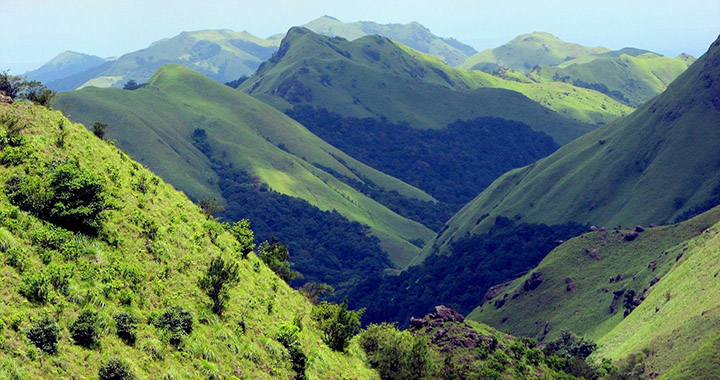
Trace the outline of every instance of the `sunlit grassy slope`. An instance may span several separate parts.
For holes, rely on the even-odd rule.
[[[667,223],[695,209],[711,207],[720,193],[720,167],[717,147],[720,143],[720,107],[717,102],[720,85],[720,43],[714,42],[709,51],[673,82],[665,92],[630,115],[589,133],[566,145],[553,154],[529,166],[509,172],[497,180],[453,217],[435,243],[436,250],[444,251],[452,240],[487,229],[497,215],[517,218],[525,222],[560,223],[571,221],[583,223],[589,222],[611,226],[619,224],[625,225]]]
[[[585,123],[604,123],[632,110],[603,94],[561,83],[531,84],[502,79],[486,74],[455,69],[445,64],[439,59],[378,36],[366,36],[351,42],[343,39],[320,36],[305,28],[292,28],[283,40],[277,55],[261,67],[255,75],[241,85],[240,89],[282,110],[298,105],[310,105],[353,117],[384,117],[391,121],[405,121],[415,128],[441,128],[458,119],[471,119],[481,116],[492,116],[525,122],[535,130],[547,133],[562,145],[593,128]]]
[[[544,66],[532,71],[531,76],[539,81],[560,81],[577,84],[582,86],[600,89],[614,98],[634,107],[638,107],[665,90],[668,85],[690,65],[695,61],[691,56],[683,55],[673,58],[666,57],[648,52],[638,55],[622,54],[610,57],[603,54],[591,57],[596,58],[586,63],[575,63],[558,67]]]
[[[147,81],[163,64],[176,63],[193,69],[219,82],[228,82],[253,73],[261,63],[277,50],[277,41],[263,39],[246,32],[236,32],[228,30],[200,30],[202,31],[184,32],[172,38],[156,41],[147,48],[126,54],[115,60],[68,77],[47,83],[50,87],[60,91],[77,89],[97,77],[120,77],[114,82],[91,82],[94,86],[102,85],[106,87],[120,87],[131,79],[139,83]]]
[[[51,237],[59,232],[51,225],[11,205],[4,191],[0,193],[1,320],[0,377],[18,379],[98,379],[98,367],[111,357],[125,359],[139,379],[192,379],[211,378],[234,379],[289,379],[294,377],[288,353],[275,338],[282,323],[302,323],[303,328],[299,335],[302,349],[308,356],[308,377],[314,379],[378,378],[373,371],[367,369],[355,345],[345,354],[334,353],[321,342],[321,334],[309,318],[311,304],[280,280],[253,253],[246,259],[239,259],[235,239],[216,223],[208,220],[190,200],[118,149],[92,135],[81,125],[71,123],[59,113],[33,106],[17,103],[11,106],[0,103],[0,132],[4,137],[10,127],[26,141],[20,148],[3,145],[0,181],[4,186],[9,178],[66,160],[77,161],[82,168],[101,178],[110,208],[102,213],[104,220],[102,239],[76,235],[56,241]],[[212,258],[218,255],[239,263],[240,283],[231,288],[228,309],[220,319],[210,312],[210,300],[196,284]],[[194,328],[179,351],[167,343],[167,336],[147,321],[173,305],[179,305],[193,314]],[[19,291],[26,278],[59,270],[70,277],[65,293],[51,285],[44,304],[30,303]],[[86,349],[72,343],[68,329],[83,308],[97,311],[100,319],[100,343],[96,348]],[[62,332],[57,354],[48,355],[38,351],[26,338],[26,332],[44,315],[56,319]],[[138,316],[137,341],[133,347],[117,339],[113,316],[122,310]],[[12,252],[20,252],[21,265],[8,259]],[[120,304],[121,294],[129,296],[130,307]],[[7,151],[23,152],[10,161]],[[149,226],[157,229],[151,236],[148,232]]]
[[[578,44],[565,42],[557,37],[545,32],[536,32],[519,36],[497,48],[485,50],[474,55],[467,59],[459,68],[470,70],[477,69],[484,64],[490,63],[524,72],[530,71],[535,65],[547,65],[554,66],[573,59],[607,52],[611,50],[604,47],[586,47]]]
[[[407,197],[433,201],[429,195],[413,187],[364,165],[319,139],[302,126],[278,111],[247,95],[218,83],[179,65],[164,66],[150,81],[148,86],[134,91],[90,88],[61,94],[56,104],[74,119],[89,126],[98,121],[110,123],[107,137],[117,139],[118,145],[169,182],[195,199],[220,198],[216,177],[206,156],[192,144],[193,130],[200,128],[206,130],[215,158],[249,172],[278,192],[304,199],[322,210],[336,210],[347,218],[370,226],[372,233],[380,238],[382,246],[397,266],[402,267],[415,257],[420,249],[407,241],[415,239],[430,240],[433,235],[432,231],[416,222],[403,218],[314,165],[330,168],[343,175],[358,180],[357,173],[388,190],[395,190]]]
[[[625,360],[630,354],[645,356],[646,374],[654,372],[662,374],[664,379],[714,379],[717,375],[717,363],[712,357],[718,353],[717,337],[720,329],[717,316],[720,309],[720,287],[716,279],[720,269],[718,262],[720,238],[720,207],[677,225],[648,228],[631,242],[623,238],[630,230],[615,230],[591,232],[564,243],[552,252],[532,272],[520,277],[504,288],[491,300],[473,311],[468,318],[485,322],[510,333],[541,338],[547,333],[546,340],[554,339],[565,329],[588,337],[599,344],[595,359],[609,358],[615,361]],[[642,303],[624,318],[624,299],[631,290],[639,299],[644,294]],[[535,289],[528,289],[525,285],[533,273],[539,273],[543,281]]]

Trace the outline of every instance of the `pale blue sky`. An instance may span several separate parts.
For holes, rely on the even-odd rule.
[[[499,46],[520,34],[536,31],[547,31],[567,41],[590,46],[602,45],[614,49],[629,46],[646,49],[672,56],[684,52],[700,56],[720,33],[720,0],[503,0],[433,0],[338,0],[330,1],[308,0],[183,0],[161,1],[135,0],[0,0],[0,69],[10,68],[15,75],[34,68],[67,49],[107,57],[120,55],[146,47],[153,41],[174,36],[183,31],[203,29],[220,29],[245,30],[261,37],[284,32],[292,26],[303,24],[322,15],[330,15],[346,22],[365,21],[404,23],[416,21],[424,25],[437,35],[456,38],[480,50]]]

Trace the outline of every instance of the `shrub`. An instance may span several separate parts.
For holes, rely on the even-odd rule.
[[[104,123],[96,122],[92,127],[94,135],[99,138],[102,139],[104,138],[108,124]]]
[[[26,336],[37,348],[49,354],[54,354],[57,350],[57,346],[60,334],[60,329],[54,319],[50,317],[43,318],[33,325],[31,329],[27,331]]]
[[[239,250],[243,259],[247,258],[248,255],[253,251],[255,247],[254,240],[254,233],[250,226],[250,221],[247,219],[243,219],[234,223],[231,228],[231,232],[239,244],[240,247]]]
[[[41,272],[26,274],[23,278],[20,290],[20,293],[24,296],[31,302],[38,304],[44,304],[48,299],[50,292],[50,280],[45,274]]]
[[[359,337],[360,345],[366,353],[368,361],[371,367],[377,370],[383,379],[393,379],[404,380],[428,378],[430,370],[430,357],[427,338],[420,336],[413,336],[407,331],[399,331],[391,324],[384,323],[379,325],[374,324],[369,326]]]
[[[314,307],[311,316],[313,320],[317,322],[318,326],[323,333],[323,341],[332,349],[336,351],[344,351],[347,347],[351,338],[356,334],[359,329],[361,324],[360,319],[365,309],[357,311],[348,310],[347,299],[341,304],[335,304],[326,302],[322,302]]]
[[[226,307],[226,303],[229,299],[228,288],[239,281],[238,264],[233,262],[226,262],[219,256],[213,258],[205,274],[200,280],[198,284],[201,289],[212,299],[213,303],[212,312],[220,316]]]
[[[111,358],[100,366],[98,374],[99,376],[99,380],[133,380],[136,378],[130,368],[128,364],[121,360],[117,358]]]
[[[162,329],[167,333],[169,343],[176,347],[180,346],[185,336],[189,335],[193,330],[193,319],[191,313],[180,306],[175,305],[169,308],[158,317],[155,321],[155,326]]]
[[[80,313],[78,318],[70,327],[71,336],[76,344],[88,348],[95,346],[98,342],[100,335],[98,317],[98,313],[90,310],[85,310]]]
[[[282,324],[276,338],[289,352],[293,370],[296,372],[295,380],[305,380],[306,378],[305,372],[307,364],[307,357],[302,350],[297,335],[301,329],[297,326],[288,324]]]
[[[258,255],[269,268],[285,281],[288,283],[301,275],[299,273],[290,269],[289,254],[287,247],[282,244],[274,237],[271,238],[271,243],[264,241],[258,248]]]
[[[117,336],[127,344],[132,346],[134,345],[137,337],[136,333],[138,320],[135,316],[129,313],[125,312],[121,312],[114,315],[114,319],[116,323],[116,330]]]

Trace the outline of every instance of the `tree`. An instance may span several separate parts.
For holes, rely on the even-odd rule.
[[[233,223],[230,231],[240,245],[240,252],[243,259],[247,258],[248,254],[253,251],[255,247],[254,240],[254,233],[250,226],[250,221],[247,219],[243,219]]]
[[[60,329],[54,319],[50,317],[45,317],[38,321],[26,334],[27,338],[37,347],[44,352],[50,354],[54,354],[57,350],[57,346],[60,334]]]
[[[193,330],[193,321],[191,313],[180,306],[175,306],[168,308],[155,322],[155,326],[164,330],[168,335],[168,342],[177,348],[182,342],[184,337],[190,334]]]
[[[108,124],[104,123],[97,122],[92,126],[94,135],[101,139],[105,139],[104,138]]]
[[[229,299],[228,288],[239,281],[239,273],[238,264],[234,262],[225,262],[219,255],[211,260],[210,266],[208,268],[205,275],[200,279],[198,284],[201,289],[210,297],[213,302],[212,312],[220,316],[226,307],[226,303]]]
[[[307,357],[302,350],[297,335],[301,328],[291,324],[285,324],[281,326],[276,338],[289,352],[293,368],[296,373],[295,380],[305,380],[306,378],[305,372],[307,364]]]
[[[312,313],[311,317],[317,323],[319,328],[323,333],[323,340],[332,350],[343,352],[347,348],[349,341],[358,331],[361,325],[360,318],[364,312],[364,309],[356,311],[348,310],[347,298],[342,304],[335,304],[324,301],[314,307]]]
[[[100,334],[98,323],[98,313],[90,310],[83,310],[80,314],[76,321],[70,326],[70,332],[72,337],[76,344],[88,348],[95,346],[99,340]]]
[[[208,216],[211,216],[217,213],[224,211],[224,208],[220,205],[218,203],[217,199],[213,197],[214,198],[204,199],[199,201],[198,203],[201,208],[203,213]]]
[[[330,285],[323,283],[307,282],[299,288],[298,291],[305,296],[308,300],[314,304],[317,304],[318,298],[324,295],[330,295],[334,293],[334,288]]]
[[[49,89],[39,81],[25,81],[20,84],[22,92],[21,97],[26,100],[37,103],[43,106],[47,106],[51,100],[56,94],[56,92]]]
[[[100,366],[98,374],[99,376],[99,380],[133,380],[136,378],[130,368],[128,364],[120,359],[113,357],[106,362]]]
[[[289,254],[287,247],[280,243],[275,237],[271,237],[271,243],[264,241],[258,248],[258,255],[269,268],[285,281],[289,283],[294,279],[300,276],[299,273],[290,269]]]
[[[138,320],[135,316],[129,313],[125,312],[122,312],[115,314],[114,319],[116,323],[116,330],[118,337],[122,340],[127,344],[133,346],[136,340],[136,332]]]
[[[134,80],[132,79],[125,83],[125,84],[123,87],[124,90],[135,90],[145,86],[147,84],[145,83],[139,84]]]
[[[17,99],[21,92],[22,88],[23,78],[19,76],[10,75],[8,70],[0,72],[0,92],[13,99]]]

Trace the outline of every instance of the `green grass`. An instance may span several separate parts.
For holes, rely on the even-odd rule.
[[[0,165],[0,182],[4,183],[12,176],[58,159],[77,160],[81,167],[100,176],[107,186],[105,192],[113,207],[104,212],[103,240],[79,236],[60,242],[74,241],[81,253],[76,260],[67,260],[57,251],[39,247],[38,238],[53,229],[49,224],[11,205],[4,191],[0,196],[0,239],[27,252],[25,274],[48,270],[40,257],[50,257],[50,265],[68,265],[71,276],[67,294],[51,289],[48,303],[43,305],[30,304],[19,292],[23,272],[2,264],[0,318],[5,326],[0,332],[0,372],[4,378],[96,378],[99,365],[112,356],[125,358],[141,379],[156,379],[170,373],[180,380],[212,377],[274,379],[292,377],[288,355],[274,337],[280,324],[302,322],[301,347],[308,356],[308,377],[312,379],[341,379],[350,374],[355,378],[377,378],[373,371],[367,369],[356,345],[346,354],[335,353],[321,343],[321,334],[309,319],[311,304],[275,276],[253,253],[248,259],[238,260],[235,255],[236,243],[229,233],[223,232],[212,242],[208,234],[209,228],[216,228],[189,199],[116,148],[96,138],[81,125],[71,123],[58,112],[20,103],[0,106],[0,129],[4,132],[13,119],[21,129],[30,156],[18,165]],[[210,313],[210,299],[195,285],[211,259],[217,255],[238,261],[241,283],[231,289],[229,307],[221,319]],[[179,351],[166,344],[157,329],[146,322],[150,316],[177,303],[193,313],[196,329],[185,339],[185,349]],[[99,312],[102,332],[98,349],[86,349],[72,344],[67,328],[82,309],[87,306]],[[38,353],[24,336],[32,321],[47,314],[58,320],[62,333],[57,355]],[[137,345],[128,347],[115,336],[112,315],[120,310],[129,310],[140,317]],[[140,274],[140,283],[134,287],[117,276],[121,268]],[[157,236],[151,241],[142,235],[143,221],[159,226]],[[118,300],[118,288],[132,291],[132,306],[122,306]],[[136,185],[142,176],[150,180],[145,192],[138,191]],[[237,324],[243,320],[247,329],[243,334]]]
[[[472,119],[481,116],[492,116],[524,122],[537,131],[545,132],[562,145],[592,129],[587,123],[605,123],[631,111],[631,109],[597,92],[557,83],[523,83],[499,78],[483,73],[455,69],[443,63],[439,58],[413,50],[398,43],[376,36],[363,37],[352,42],[320,36],[305,28],[292,28],[283,41],[277,59],[268,62],[256,74],[241,85],[240,89],[281,110],[297,105],[307,104],[351,117],[384,117],[393,122],[404,121],[414,128],[441,128],[458,119]]]
[[[593,131],[562,147],[551,155],[531,165],[506,173],[492,184],[450,220],[444,233],[436,239],[435,246],[444,251],[452,240],[465,234],[482,232],[490,226],[496,215],[519,218],[525,222],[560,224],[571,221],[609,226],[670,223],[687,211],[717,198],[720,184],[720,168],[716,165],[719,159],[717,147],[720,142],[720,131],[716,127],[720,118],[720,109],[712,103],[717,91],[719,70],[717,63],[720,49],[715,43],[709,51],[673,82],[665,92],[630,115]],[[478,223],[478,219],[485,214],[491,216]]]
[[[220,84],[179,65],[164,66],[150,81],[148,86],[134,91],[90,88],[61,94],[54,105],[89,127],[97,121],[110,123],[107,136],[117,140],[117,145],[194,199],[221,198],[216,178],[208,158],[192,145],[191,136],[196,127],[206,130],[216,158],[252,174],[278,192],[304,199],[322,210],[336,210],[348,219],[368,225],[396,266],[402,268],[418,254],[419,249],[408,241],[419,238],[429,242],[434,233],[418,223],[400,216],[312,164],[328,167],[347,177],[359,180],[354,171],[388,190],[394,190],[407,197],[430,201],[435,200],[422,191],[364,165],[319,139],[304,127],[271,107],[247,95]]]

